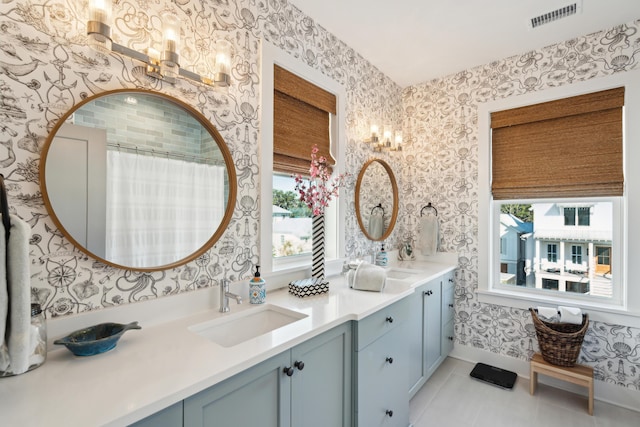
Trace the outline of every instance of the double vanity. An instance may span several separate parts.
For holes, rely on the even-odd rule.
[[[219,313],[213,297],[209,309],[168,321],[156,323],[125,335],[114,350],[92,357],[76,357],[64,349],[51,350],[43,366],[27,374],[2,380],[0,407],[4,424],[26,426],[43,424],[77,426],[99,425],[176,426],[202,426],[209,419],[222,426],[352,426],[408,426],[409,397],[422,385],[452,347],[451,337],[454,262],[412,262],[400,262],[388,270],[387,287],[381,292],[355,291],[347,287],[342,276],[330,277],[330,293],[306,298],[293,297],[284,289],[270,292],[264,305],[237,304],[232,301],[230,313]],[[191,298],[209,298],[213,291],[193,291]]]

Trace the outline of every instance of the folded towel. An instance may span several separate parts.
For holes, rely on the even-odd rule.
[[[378,239],[383,236],[384,226],[384,222],[383,213],[377,210],[371,214],[369,218],[367,230],[369,235],[372,239]]]
[[[560,322],[564,323],[577,324],[582,324],[583,319],[581,309],[576,307],[559,306],[558,309],[560,313]]]
[[[557,322],[559,321],[558,310],[555,308],[538,306],[537,309],[538,316],[543,320],[547,321],[548,322]]]
[[[360,290],[381,292],[384,289],[386,281],[386,271],[384,268],[368,263],[361,263],[354,272],[352,280],[352,285],[353,289]]]
[[[417,245],[423,255],[428,256],[434,255],[438,251],[439,233],[439,225],[437,216],[433,215],[427,215],[420,217],[419,230]]]
[[[30,226],[15,215],[11,215],[11,231],[9,241],[5,243],[5,230],[0,227],[0,281],[0,336],[4,338],[0,358],[0,370],[16,374],[20,374],[28,371],[31,339],[30,307],[30,276],[29,243],[31,232]]]

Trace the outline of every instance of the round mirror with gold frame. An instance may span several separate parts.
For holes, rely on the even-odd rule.
[[[138,89],[117,89],[84,99],[59,119],[50,133],[43,148],[40,165],[40,181],[45,207],[61,233],[81,251],[100,261],[118,268],[141,271],[152,271],[169,269],[188,263],[205,253],[221,236],[231,220],[236,200],[237,188],[235,168],[231,154],[221,135],[201,113],[182,101],[161,93]]]
[[[387,239],[393,230],[397,219],[398,211],[398,189],[396,180],[390,165],[381,159],[371,159],[365,163],[358,175],[355,192],[355,205],[357,221],[361,230],[366,237],[373,241],[381,241]]]

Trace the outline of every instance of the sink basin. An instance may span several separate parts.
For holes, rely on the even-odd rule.
[[[386,271],[386,277],[392,279],[402,280],[411,278],[418,274],[422,272],[419,270],[408,269],[398,268],[388,268]]]
[[[307,317],[308,315],[276,306],[269,304],[245,310],[236,314],[226,315],[224,317],[191,326],[187,329],[224,347],[232,347],[251,339],[268,333],[282,327]]]

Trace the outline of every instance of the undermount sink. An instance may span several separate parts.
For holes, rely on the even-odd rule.
[[[387,278],[400,280],[409,279],[416,275],[421,273],[421,270],[417,270],[402,268],[397,268],[394,267],[386,269],[386,276]]]
[[[217,319],[191,326],[187,329],[224,347],[232,347],[251,339],[263,335],[287,325],[307,317],[305,314],[273,305],[269,304],[249,309],[235,314],[227,315]]]

